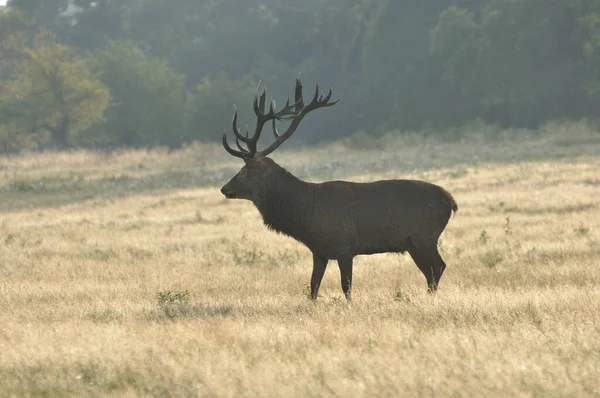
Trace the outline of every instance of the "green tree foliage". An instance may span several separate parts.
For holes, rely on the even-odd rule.
[[[514,0],[492,0],[482,11],[479,24],[468,10],[451,7],[442,13],[437,25],[432,32],[431,53],[440,63],[443,86],[461,89],[467,100],[461,119],[465,119],[474,114],[479,114],[489,121],[506,125],[533,126],[556,117],[575,118],[585,116],[584,110],[588,99],[576,81],[581,78],[582,59],[578,1],[553,2],[549,3],[541,0],[518,1]],[[468,99],[477,99],[475,104],[469,103]]]
[[[474,114],[481,115],[483,111],[482,97],[480,90],[480,79],[478,66],[480,49],[483,44],[481,40],[481,26],[477,24],[473,13],[466,9],[452,6],[441,12],[437,25],[430,33],[430,52],[429,63],[433,64],[431,78],[438,83],[436,89],[438,94],[432,102],[431,111],[437,115],[438,124],[457,124]]]
[[[98,73],[102,81],[109,88],[113,98],[113,104],[107,112],[107,121],[103,126],[85,135],[91,144],[141,145],[177,145],[186,138],[185,121],[185,77],[171,69],[165,60],[146,54],[130,41],[109,41],[105,48],[96,52],[90,59],[91,68]]]
[[[23,33],[29,24],[27,19],[20,11],[8,8],[0,9],[0,84],[4,81],[14,79],[14,74],[17,70],[16,63],[22,58],[26,43],[26,39]]]
[[[223,130],[229,128],[232,104],[236,103],[244,120],[252,124],[251,102],[259,79],[279,103],[292,94],[293,78],[301,73],[309,96],[315,81],[333,88],[342,101],[335,107],[309,117],[290,143],[333,139],[362,130],[372,133],[437,126],[439,131],[477,119],[505,126],[531,127],[553,120],[597,119],[600,106],[600,0],[404,0],[306,0],[302,2],[287,0],[119,0],[12,0],[9,4],[21,11],[21,18],[0,19],[0,51],[12,55],[0,57],[0,85],[14,80],[12,62],[22,62],[18,47],[43,25],[79,55],[88,54],[94,72],[99,74],[115,100],[106,115],[106,124],[93,126],[79,134],[77,144],[144,145],[177,145],[193,139],[218,140]]]
[[[190,138],[213,140],[225,131],[231,132],[231,120],[233,113],[233,105],[237,105],[239,109],[240,124],[251,122],[253,116],[251,102],[256,91],[256,80],[249,75],[239,80],[233,81],[224,73],[218,73],[214,79],[206,78],[199,84],[189,98],[189,112],[192,132]],[[249,123],[251,129],[253,124]]]
[[[74,55],[68,47],[57,42],[54,33],[42,30],[26,45],[19,36],[7,39],[8,42],[14,42],[13,49],[17,54],[12,73],[13,80],[3,83],[3,99],[0,111],[4,116],[3,121],[6,129],[15,128],[36,134],[41,130],[49,133],[54,144],[60,147],[66,147],[70,145],[74,135],[103,120],[104,112],[110,101],[109,92],[100,82],[91,77],[87,65],[83,59]]]
[[[47,26],[56,22],[60,15],[60,13],[66,10],[69,4],[69,0],[9,0],[8,5],[20,10],[38,26]]]
[[[490,119],[509,125],[522,125],[533,126],[561,110],[568,115],[573,93],[569,91],[572,86],[571,76],[576,72],[576,61],[569,52],[569,37],[575,27],[564,17],[571,11],[568,2],[549,3],[540,1],[533,1],[495,0],[485,9],[481,24],[482,28],[482,44],[476,72],[482,83],[483,100],[492,113]],[[515,29],[506,29],[507,26],[515,26]]]
[[[583,53],[583,62],[584,68],[583,90],[586,91],[596,104],[600,102],[600,3],[594,2],[593,6],[589,4],[582,16],[578,21],[582,33]]]
[[[10,91],[12,82],[17,78],[19,69],[19,62],[22,60],[26,44],[26,40],[21,31],[26,27],[27,23],[22,13],[16,10],[6,9],[0,9],[0,152],[7,152],[22,148],[30,148],[35,146],[35,142],[32,138],[30,132],[25,132],[18,129],[12,119],[12,113],[9,105],[13,99]]]

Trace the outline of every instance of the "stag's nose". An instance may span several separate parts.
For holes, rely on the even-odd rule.
[[[220,191],[226,198],[230,198],[232,197],[234,193],[233,190],[226,185],[222,187]]]

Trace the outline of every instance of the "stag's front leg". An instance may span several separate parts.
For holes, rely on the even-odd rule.
[[[317,297],[318,291],[328,263],[328,259],[320,257],[313,253],[313,270],[311,280],[311,299],[316,301]]]
[[[343,255],[338,257],[338,264],[340,269],[341,277],[341,286],[347,300],[349,303],[351,300],[352,272],[353,270],[353,256],[349,255]]]

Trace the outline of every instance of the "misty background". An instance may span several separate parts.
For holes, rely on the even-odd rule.
[[[240,109],[240,125],[255,125],[251,102],[259,79],[281,107],[293,92],[294,78],[301,73],[306,98],[311,98],[316,82],[325,90],[331,86],[339,105],[312,113],[286,145],[331,140],[356,134],[379,135],[392,131],[413,131],[442,135],[475,122],[507,127],[535,128],[547,122],[580,120],[597,121],[600,108],[600,0],[403,0],[204,0],[13,0],[0,9],[0,152],[13,152],[25,148],[71,147],[133,147],[163,145],[175,148],[192,141],[219,141],[224,130],[230,132],[233,103]]]

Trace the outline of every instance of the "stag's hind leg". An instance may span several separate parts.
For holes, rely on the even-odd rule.
[[[429,292],[434,292],[436,291],[442,275],[446,267],[446,265],[439,252],[437,246],[437,239],[426,239],[412,238],[408,249],[409,253],[418,267],[426,278]]]
[[[349,303],[351,300],[352,275],[353,271],[353,255],[340,255],[337,259],[341,275],[341,286],[346,299]]]

